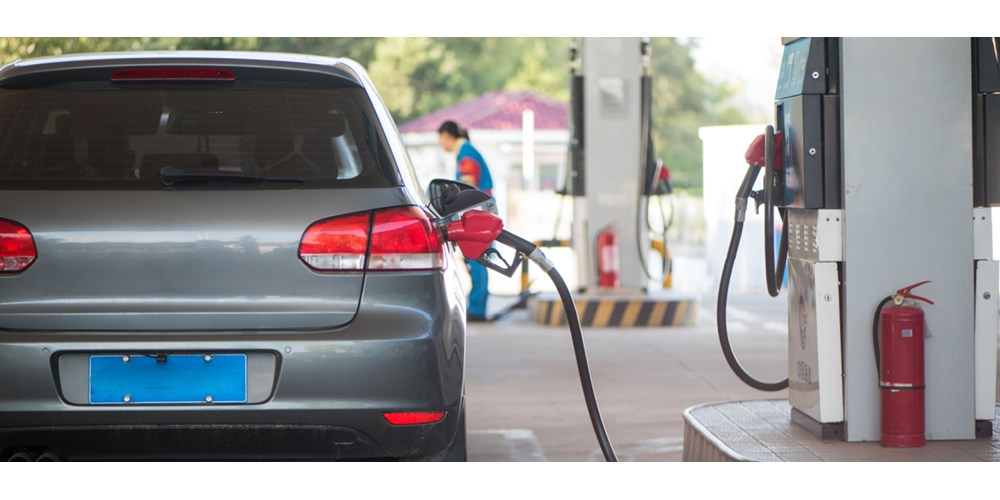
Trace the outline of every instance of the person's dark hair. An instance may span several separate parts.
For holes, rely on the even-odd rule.
[[[438,134],[447,134],[456,139],[460,138],[468,140],[469,138],[467,130],[459,126],[455,121],[449,120],[443,122],[438,129]]]

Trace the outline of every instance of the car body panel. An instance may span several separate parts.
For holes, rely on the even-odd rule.
[[[307,227],[318,220],[340,215],[409,203],[408,198],[399,187],[341,190],[307,189],[298,190],[6,191],[0,199],[0,215],[25,225],[33,234],[39,257],[25,272],[0,277],[0,329],[73,330],[197,330],[303,328],[327,328],[349,323],[358,308],[363,280],[363,272],[315,272],[298,260],[298,245]]]

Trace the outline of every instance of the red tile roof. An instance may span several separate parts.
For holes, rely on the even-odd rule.
[[[477,98],[437,111],[403,124],[399,128],[402,133],[436,132],[441,123],[447,120],[454,120],[461,126],[472,131],[481,130],[520,130],[522,126],[522,112],[526,109],[531,109],[535,115],[535,129],[547,129],[564,130],[569,128],[569,117],[567,104],[530,91],[489,92]]]

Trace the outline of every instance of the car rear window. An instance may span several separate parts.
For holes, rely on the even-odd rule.
[[[265,188],[376,187],[400,185],[365,90],[358,88],[315,88],[277,82],[258,82],[253,85],[176,85],[158,87],[154,85],[116,86],[112,84],[31,88],[0,88],[0,189],[88,189]],[[184,178],[195,182],[168,182],[167,178]]]

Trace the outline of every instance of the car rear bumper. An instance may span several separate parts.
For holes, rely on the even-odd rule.
[[[353,321],[342,328],[320,331],[182,332],[0,332],[0,457],[21,448],[56,450],[69,459],[134,458],[292,458],[319,459],[427,456],[446,450],[458,430],[463,391],[465,329],[461,291],[449,271],[404,276],[385,273],[367,276],[363,301]],[[93,354],[165,353],[177,354],[266,353],[274,359],[264,396],[252,404],[138,405],[91,405],[79,397],[80,387],[86,387],[86,372],[72,371],[63,360]],[[448,413],[439,423],[408,426],[392,426],[380,414],[389,411],[443,411]]]
[[[0,428],[0,460],[5,460],[16,452],[52,453],[66,460],[266,460],[283,459],[306,460],[338,460],[421,457],[434,455],[448,448],[458,431],[460,405],[456,405],[441,422],[429,425],[391,426],[376,412],[335,411],[331,412],[261,412],[253,410],[236,412],[202,412],[196,417],[191,413],[152,412],[139,418],[128,412],[117,412],[98,418],[87,412],[62,415],[70,419],[58,425],[36,425]],[[14,417],[23,422],[41,419],[51,421],[51,414],[24,413]],[[289,423],[247,424],[253,421],[273,422],[282,421]],[[107,425],[107,416],[119,422]]]

